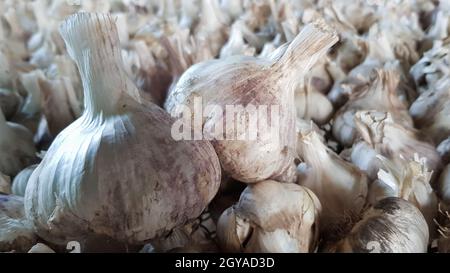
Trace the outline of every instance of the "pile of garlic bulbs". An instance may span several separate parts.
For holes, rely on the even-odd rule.
[[[350,1],[342,0],[55,0],[5,0],[0,2],[0,107],[0,252],[66,252],[75,242],[82,252],[450,252],[450,4],[444,0]],[[252,127],[248,116],[235,119],[231,130],[226,125],[229,105],[276,110],[279,118],[258,115],[257,125]],[[279,126],[276,133],[261,125],[269,123]],[[196,106],[204,109],[201,118],[195,116]],[[174,137],[180,128],[184,137]]]

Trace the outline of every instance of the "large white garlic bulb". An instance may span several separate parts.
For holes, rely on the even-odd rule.
[[[294,184],[266,180],[258,183],[249,185],[242,193],[238,203],[224,211],[218,222],[217,233],[219,245],[223,251],[232,252],[296,252],[310,252],[314,250],[318,239],[319,217],[321,210],[320,203],[315,194],[307,188]]]
[[[165,234],[175,227],[199,216],[217,192],[220,181],[220,165],[212,146],[207,141],[175,141],[171,135],[172,118],[157,105],[140,103],[137,89],[126,75],[120,51],[117,29],[112,16],[95,13],[78,13],[69,17],[59,28],[66,43],[69,54],[76,62],[83,80],[85,103],[85,110],[81,117],[62,131],[55,139],[39,165],[29,179],[25,195],[26,216],[32,221],[38,234],[49,241],[59,244],[71,239],[80,240],[87,235],[103,235],[128,244],[143,242]]]
[[[14,177],[12,187],[12,193],[15,195],[24,197],[26,188],[28,181],[33,172],[36,168],[39,165],[35,164],[34,164],[22,170]]]
[[[225,172],[237,180],[249,183],[270,179],[282,181],[295,181],[295,165],[293,164],[295,155],[295,117],[294,94],[297,79],[306,73],[309,69],[337,40],[336,34],[321,22],[305,26],[301,32],[287,48],[280,58],[262,59],[252,57],[238,56],[204,62],[194,65],[183,74],[176,85],[169,93],[165,106],[169,113],[178,116],[180,108],[189,108],[190,112],[197,115],[194,119],[200,120],[203,136],[213,139],[213,144]],[[267,114],[258,114],[256,128],[246,122],[249,111],[247,106],[260,107],[254,114],[265,108]],[[242,118],[228,119],[227,116],[237,115],[236,111],[226,110],[229,106],[242,107],[237,113]],[[196,99],[202,103],[203,117],[198,117],[195,106]],[[257,137],[250,138],[256,133]]]

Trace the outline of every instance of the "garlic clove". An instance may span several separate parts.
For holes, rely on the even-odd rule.
[[[251,252],[255,253],[262,252],[309,252],[314,250],[318,237],[318,219],[321,209],[320,203],[316,196],[309,189],[293,184],[279,183],[275,181],[267,180],[248,186],[241,195],[239,202],[225,211],[219,219],[217,230],[219,245],[223,251],[232,252]]]
[[[295,154],[295,140],[294,83],[299,74],[304,74],[320,56],[324,54],[329,47],[336,42],[337,36],[322,23],[307,25],[289,46],[279,60],[274,62],[270,60],[239,56],[205,62],[194,65],[186,71],[171,90],[165,103],[165,109],[174,116],[179,116],[177,107],[186,106],[192,109],[195,100],[201,98],[202,104],[205,108],[203,115],[211,118],[203,119],[203,134],[215,138],[213,143],[225,172],[237,180],[248,183],[269,179],[284,181],[293,181],[295,177],[295,167],[293,163]],[[234,140],[244,136],[234,128],[221,127],[227,130],[227,139],[223,140],[223,132],[216,133],[216,124],[225,124],[222,117],[226,117],[226,111],[221,114],[208,113],[206,106],[211,105],[217,105],[226,110],[226,105],[242,106],[251,104],[256,107],[267,106],[267,111],[273,113],[275,105],[279,110],[279,123],[282,127],[281,131],[269,130],[262,128],[261,124],[269,124],[266,116],[258,115],[257,139],[248,141],[240,140]],[[248,128],[238,121],[240,128]],[[270,157],[260,156],[270,154]],[[214,88],[210,85],[214,81]],[[271,133],[276,132],[276,137]],[[248,96],[243,94],[253,94]]]
[[[428,227],[424,218],[420,212],[414,205],[403,199],[393,197],[389,197],[378,202],[364,214],[362,220],[357,223],[348,235],[334,246],[336,252],[377,253],[423,253],[427,252],[429,238],[428,231]]]
[[[26,252],[34,245],[37,239],[32,226],[25,216],[23,199],[24,198],[12,195],[0,195],[0,252],[15,250],[13,251]]]
[[[17,174],[14,178],[12,185],[12,194],[23,197],[25,194],[26,187],[29,179],[33,172],[36,168],[39,165],[35,164],[24,169]]]

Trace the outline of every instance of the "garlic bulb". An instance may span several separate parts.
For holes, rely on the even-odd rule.
[[[55,253],[55,251],[51,249],[51,248],[46,245],[42,243],[38,243],[32,247],[28,252],[29,253]]]
[[[435,144],[438,144],[450,135],[450,105],[449,101],[450,97],[450,81],[444,80],[435,84],[429,91],[423,92],[411,106],[409,111],[415,122],[415,125],[423,132],[429,136],[433,140]]]
[[[450,163],[450,137],[440,143],[436,149],[439,154],[441,157],[444,163]]]
[[[106,236],[122,242],[131,244],[153,239],[190,220],[197,218],[216,193],[220,182],[220,165],[212,147],[207,141],[175,141],[171,135],[172,118],[160,108],[153,104],[144,104],[139,100],[138,91],[126,74],[120,52],[117,30],[112,16],[95,13],[78,13],[71,16],[61,25],[60,30],[71,56],[76,62],[83,80],[85,104],[85,110],[82,116],[66,128],[57,136],[42,160],[29,179],[25,194],[25,205],[27,217],[32,221],[38,234],[49,241],[59,244],[71,239],[81,240],[87,236]]]
[[[242,193],[238,203],[227,209],[220,218],[217,227],[217,233],[219,245],[224,252],[257,252],[310,252],[314,250],[318,239],[319,217],[321,209],[320,203],[316,196],[309,189],[293,184],[267,180],[258,183],[249,185]]]
[[[377,69],[373,83],[352,94],[350,99],[336,114],[334,118],[333,129],[333,136],[342,144],[346,146],[351,146],[358,136],[355,124],[353,119],[356,112],[360,110],[374,110],[385,111],[390,113],[395,121],[398,123],[408,127],[412,127],[412,120],[405,105],[401,102],[397,96],[396,91],[399,81],[399,75],[394,71]]]
[[[235,19],[239,17],[243,12],[243,0],[222,0],[221,3],[221,5],[222,9],[226,11],[227,13],[231,18],[231,19]]]
[[[237,56],[200,63],[193,66],[184,73],[175,86],[171,89],[165,104],[165,109],[174,116],[178,116],[180,108],[194,109],[192,104],[196,100],[201,100],[204,117],[202,127],[203,134],[212,139],[223,168],[227,174],[240,181],[250,183],[268,179],[284,181],[294,181],[295,169],[293,162],[295,155],[295,150],[289,150],[295,147],[295,125],[294,90],[296,78],[308,71],[312,64],[330,48],[337,40],[337,36],[322,23],[307,25],[286,50],[278,61],[249,57]],[[258,115],[257,140],[238,140],[250,138],[245,134],[249,126],[242,119],[232,122],[238,124],[227,127],[223,120],[227,111],[217,112],[217,107],[206,107],[209,106],[218,106],[225,111],[228,105],[246,107],[250,105],[257,107],[263,106],[270,112],[279,111],[278,122],[280,128],[268,129],[261,125],[265,124],[273,127],[274,121],[269,124],[267,115]],[[227,136],[224,141],[224,134],[216,129],[216,124],[224,124],[223,128],[227,131]],[[244,132],[235,128],[246,128]]]
[[[4,114],[4,115],[6,119],[10,119],[17,111],[21,103],[22,99],[17,93],[8,89],[6,89],[0,88],[0,108]]]
[[[418,209],[412,204],[405,200],[394,197],[390,197],[381,200],[374,206],[364,213],[362,220],[357,223],[349,234],[335,245],[333,250],[337,252],[390,253],[425,253],[427,249],[429,238],[428,227],[424,218]]]
[[[310,169],[298,181],[299,184],[312,190],[318,197],[321,202],[323,208],[320,221],[322,230],[326,236],[340,236],[336,232],[338,227],[345,223],[346,217],[354,218],[359,216],[366,202],[366,198],[368,190],[368,180],[365,174],[356,167],[342,159],[330,149],[324,145],[314,131],[299,137],[297,145],[298,154],[304,161]]]
[[[0,194],[11,194],[11,181],[10,177],[5,175],[0,172]]]
[[[295,94],[295,103],[297,115],[297,118],[309,120],[313,120],[315,122],[320,125],[327,123],[332,116],[333,112],[333,106],[324,94],[318,91],[312,87],[312,83],[308,82],[296,89]],[[313,81],[313,79],[310,80]]]
[[[36,168],[39,165],[35,164],[24,169],[17,174],[14,178],[12,185],[12,193],[15,195],[24,197],[26,188],[28,181],[33,172]]]
[[[0,113],[0,171],[9,176],[13,177],[22,169],[32,164],[36,161],[36,150],[34,146],[32,134],[24,127],[18,124],[10,122],[7,122],[1,110]]]
[[[34,245],[37,239],[33,231],[33,228],[30,222],[25,218],[23,198],[12,195],[4,195],[0,194],[0,252],[14,250],[20,252],[26,252]]]
[[[421,141],[418,137],[417,131],[411,128],[407,128],[395,123],[390,113],[374,111],[362,111],[355,114],[355,123],[359,133],[367,144],[379,154],[395,162],[400,159],[399,154],[406,160],[414,160],[415,154],[418,154],[420,158],[426,158],[426,165],[428,169],[438,173],[441,167],[440,157],[433,146],[426,142]]]
[[[381,168],[378,173],[378,180],[371,184],[369,195],[369,201],[373,204],[386,197],[398,197],[406,200],[418,207],[428,224],[431,240],[434,236],[436,230],[434,220],[437,215],[438,200],[430,184],[432,173],[428,171],[425,162],[426,158],[419,158],[416,153],[414,160],[407,160],[401,159],[399,165],[393,162],[384,157],[380,156],[379,157],[384,167]]]

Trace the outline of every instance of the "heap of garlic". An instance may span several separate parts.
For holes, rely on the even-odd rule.
[[[191,219],[197,218],[216,193],[220,182],[220,165],[211,145],[205,141],[188,142],[174,140],[171,135],[172,118],[157,106],[140,102],[137,89],[125,73],[120,52],[117,29],[113,18],[109,15],[94,13],[78,13],[71,16],[61,25],[60,30],[71,56],[76,62],[83,80],[85,104],[85,110],[82,116],[62,131],[55,139],[39,165],[29,179],[25,194],[26,215],[33,223],[38,234],[50,242],[61,243],[71,239],[83,240],[86,236],[106,236],[130,244],[142,242],[160,236]]]
[[[294,159],[295,155],[295,123],[294,88],[298,77],[305,74],[318,58],[322,56],[337,40],[335,33],[322,23],[318,23],[305,26],[301,33],[295,38],[280,58],[276,61],[251,57],[237,56],[200,63],[193,66],[184,73],[173,89],[171,89],[165,104],[166,111],[178,117],[180,109],[188,107],[191,113],[195,113],[194,102],[199,100],[204,109],[203,116],[208,118],[196,117],[202,119],[202,133],[212,140],[224,171],[237,180],[250,183],[268,179],[284,181],[293,181],[295,173]],[[250,105],[255,107],[264,106],[268,110],[268,115],[258,115],[258,127],[251,129],[257,132],[257,140],[249,139],[247,132],[250,127],[242,118],[235,120],[229,125],[230,121],[225,121],[227,105],[232,105],[246,107]],[[270,116],[277,108],[278,119],[270,122]],[[218,124],[227,131],[226,138],[224,132],[215,128]],[[235,128],[244,128],[243,132]]]
[[[321,209],[321,205],[315,194],[307,188],[288,183],[281,183],[271,180],[268,180],[249,185],[242,193],[238,203],[224,211],[218,222],[217,233],[219,245],[223,251],[230,252],[310,252],[314,250],[318,241],[319,229],[319,220]]]

